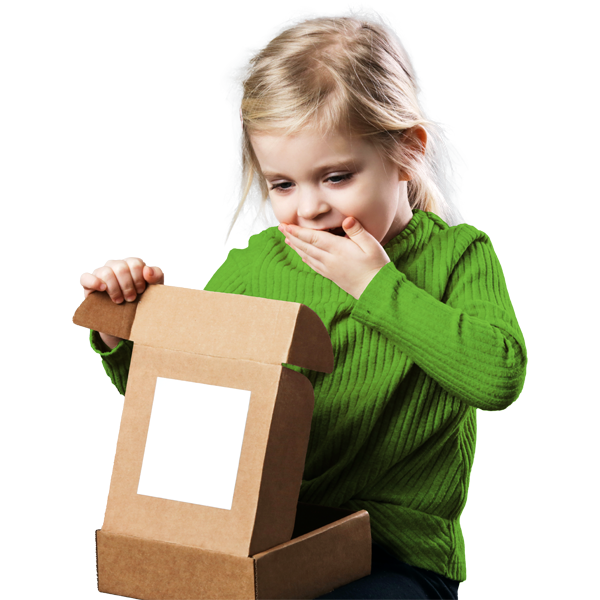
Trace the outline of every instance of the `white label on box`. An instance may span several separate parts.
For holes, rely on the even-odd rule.
[[[250,399],[251,391],[158,377],[137,493],[149,496],[231,510]]]

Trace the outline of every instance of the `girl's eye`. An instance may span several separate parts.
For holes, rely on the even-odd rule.
[[[343,182],[351,179],[353,175],[351,172],[346,174],[329,176],[325,181],[330,181],[332,184],[337,185]],[[290,182],[283,182],[281,183],[275,184],[269,189],[272,190],[279,189],[283,191],[291,189],[286,186],[290,186],[294,185]]]
[[[337,183],[341,183],[341,181],[346,181],[350,179],[353,175],[352,173],[346,173],[348,174],[339,175],[335,175],[328,178],[327,180],[340,179],[342,180],[340,181],[333,181],[331,182],[335,184]]]

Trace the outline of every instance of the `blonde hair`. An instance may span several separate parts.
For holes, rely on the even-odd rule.
[[[445,169],[450,166],[443,130],[438,124],[425,118],[417,97],[420,91],[411,62],[402,44],[390,27],[381,22],[355,15],[340,17],[322,17],[305,20],[284,30],[251,59],[244,79],[240,114],[243,122],[242,145],[242,196],[232,220],[228,237],[256,179],[262,196],[261,211],[268,199],[268,188],[250,141],[252,134],[291,135],[308,128],[322,135],[341,130],[366,140],[411,176],[406,186],[410,207],[435,213],[451,225],[460,222],[460,215],[448,199],[452,187],[446,177]],[[415,127],[423,127],[428,135],[424,153],[411,134]]]

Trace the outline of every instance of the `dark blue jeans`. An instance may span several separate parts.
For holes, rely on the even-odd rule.
[[[321,597],[323,599],[411,599],[446,599],[457,600],[459,582],[445,577],[432,571],[417,567],[411,566],[398,560],[379,545],[372,543],[372,570],[370,575],[339,588]]]

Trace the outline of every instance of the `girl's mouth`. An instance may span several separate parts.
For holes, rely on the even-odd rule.
[[[338,236],[344,237],[345,236],[345,232],[343,228],[342,227],[339,227],[335,228],[327,230],[328,232]]]

